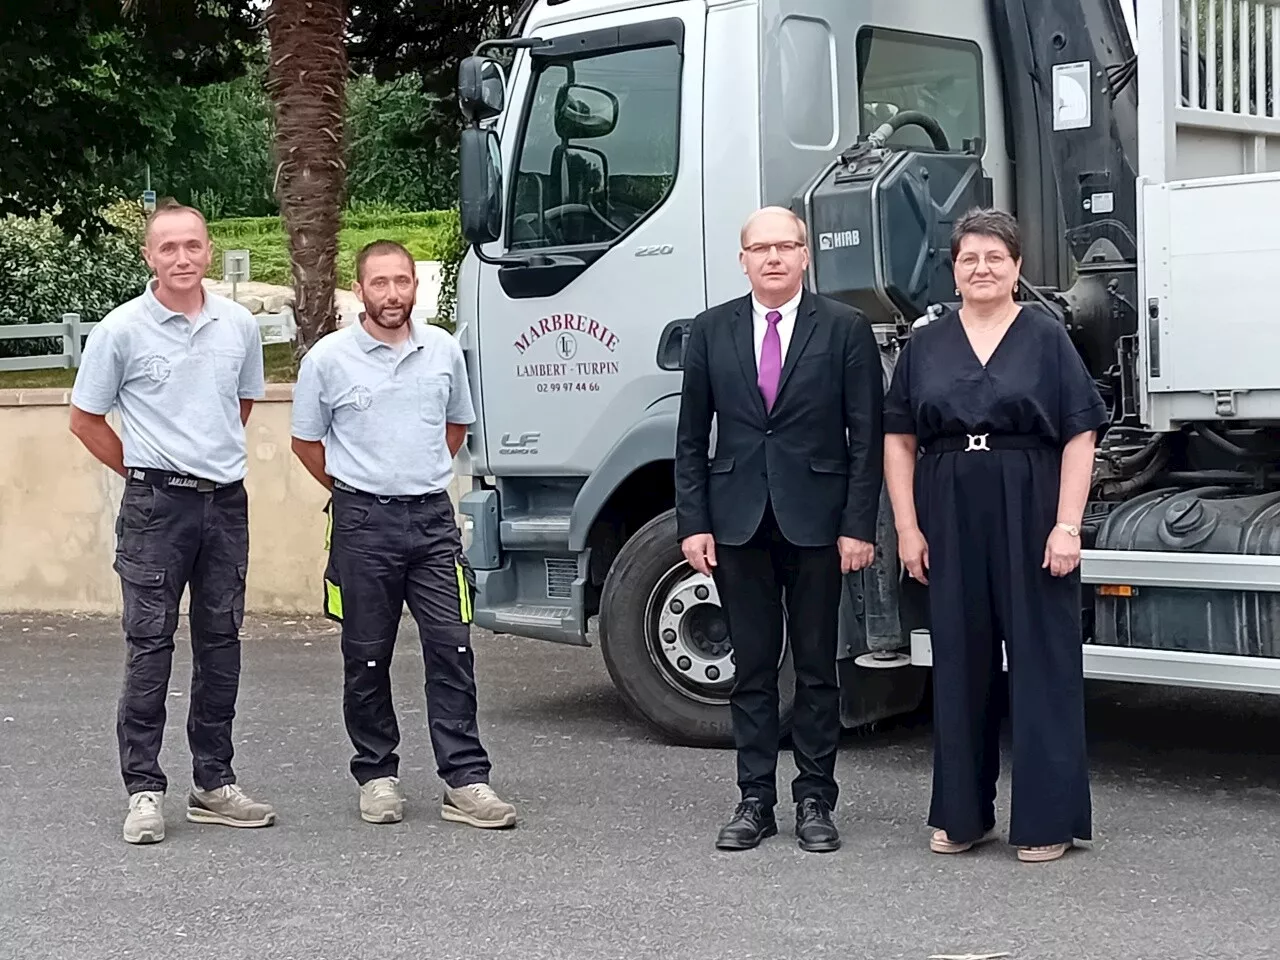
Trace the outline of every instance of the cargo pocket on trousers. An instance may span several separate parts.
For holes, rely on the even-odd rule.
[[[337,572],[332,556],[332,549],[334,514],[334,505],[331,497],[324,507],[325,521],[324,548],[328,556],[323,578],[322,610],[324,617],[341,624],[343,617],[343,608],[341,588],[338,583]]]
[[[171,631],[166,629],[168,614],[165,590],[165,571],[161,568],[147,566],[125,557],[116,556],[113,567],[121,578],[123,607],[122,626],[127,636],[150,637],[167,635]]]
[[[474,573],[464,555],[460,551],[455,558],[455,576],[457,589],[460,621],[464,626],[469,626],[473,619],[474,602],[476,594],[476,582]]]
[[[343,601],[341,589],[331,564],[326,570],[323,580],[323,592],[322,609],[325,617],[336,622],[341,623],[343,619]]]
[[[232,606],[232,620],[233,630],[238,633],[242,627],[244,618],[247,584],[247,564],[241,564],[236,567],[238,582],[238,586]]]

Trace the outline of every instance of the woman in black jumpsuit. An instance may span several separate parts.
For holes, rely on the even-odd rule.
[[[999,211],[974,211],[956,223],[951,254],[962,307],[916,330],[899,358],[885,404],[885,473],[905,568],[929,588],[934,674],[935,733],[931,848],[938,853],[959,853],[994,835],[1001,713],[991,693],[1002,675],[1001,643],[1007,653],[1013,752],[1010,839],[1022,860],[1036,862],[1059,858],[1075,840],[1091,840],[1091,804],[1086,752],[1080,622],[1079,529],[1091,479],[1095,434],[1109,420],[1101,396],[1063,327],[1046,309],[1017,306],[1012,297],[1021,266],[1017,223]]]

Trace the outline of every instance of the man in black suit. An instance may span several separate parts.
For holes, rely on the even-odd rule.
[[[841,840],[831,817],[839,793],[833,770],[841,727],[836,659],[841,576],[871,565],[882,477],[882,371],[877,344],[867,317],[857,310],[803,289],[808,254],[805,224],[786,208],[768,207],[754,213],[743,228],[740,259],[753,293],[707,310],[692,323],[686,353],[675,465],[678,533],[686,559],[697,570],[714,578],[728,622],[737,673],[731,701],[741,802],[717,839],[719,849],[747,850],[775,833],[776,771],[779,735],[778,668],[783,641],[784,607],[797,684],[792,735],[798,775],[792,785],[799,847],[813,851],[837,850]],[[717,421],[716,450],[708,457],[713,414]]]

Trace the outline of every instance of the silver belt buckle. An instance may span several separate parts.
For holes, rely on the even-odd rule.
[[[963,452],[985,451],[990,453],[990,449],[987,442],[990,434],[984,433],[976,435],[972,434],[967,435],[967,445]]]

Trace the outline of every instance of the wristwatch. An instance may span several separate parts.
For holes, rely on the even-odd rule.
[[[1079,526],[1062,522],[1056,523],[1056,527],[1064,531],[1072,537],[1080,537],[1080,530]]]

